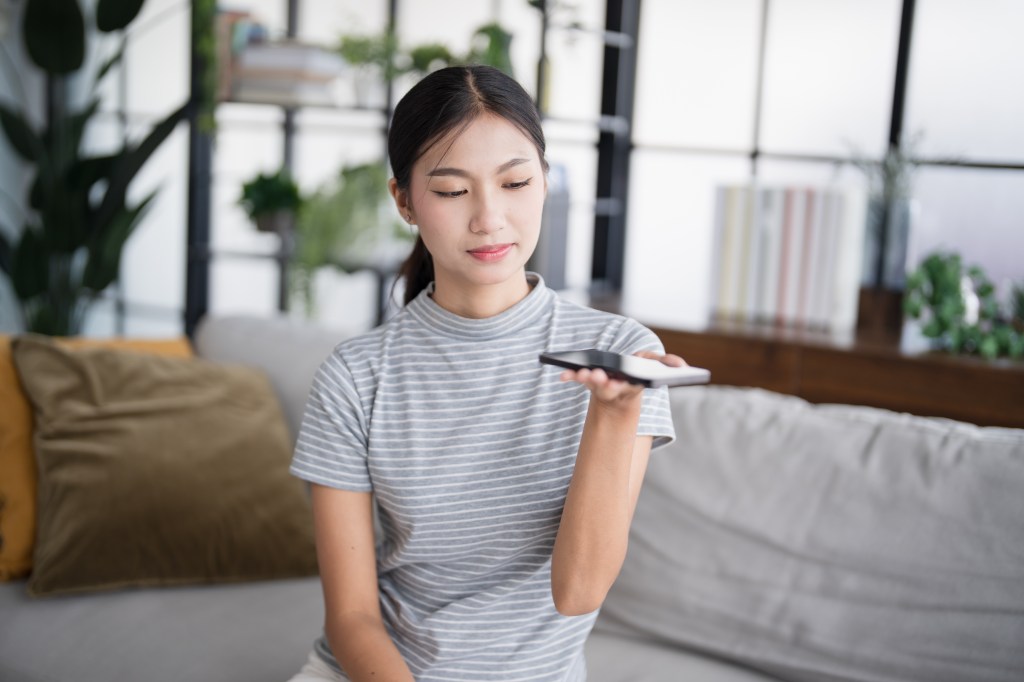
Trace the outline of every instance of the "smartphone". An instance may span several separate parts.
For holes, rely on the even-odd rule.
[[[655,360],[593,349],[540,353],[540,363],[576,370],[585,368],[592,369],[601,368],[612,377],[647,387],[678,386],[705,384],[710,381],[710,370],[693,366],[671,367]]]

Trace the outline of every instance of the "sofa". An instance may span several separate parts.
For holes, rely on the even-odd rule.
[[[711,385],[672,390],[672,409],[679,439],[654,452],[633,523],[627,560],[603,607],[586,650],[591,682],[751,682],[769,680],[832,682],[1007,682],[1024,680],[1024,431],[978,426],[857,406],[819,405],[762,390]],[[25,579],[0,583],[0,680],[7,682],[112,682],[117,680],[238,682],[281,681],[298,671],[320,629],[324,609],[316,576],[259,580],[128,587],[40,597],[28,596]],[[216,317],[203,320],[194,339],[195,352],[203,361],[253,368],[268,379],[293,439],[314,368],[347,333],[282,319]]]

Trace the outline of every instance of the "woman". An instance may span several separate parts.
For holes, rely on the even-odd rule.
[[[293,474],[311,482],[319,562],[326,612],[324,632],[297,680],[584,680],[583,643],[625,556],[628,529],[651,447],[674,438],[665,389],[653,391],[612,380],[602,370],[559,373],[537,362],[542,351],[592,347],[659,358],[672,366],[684,364],[677,356],[665,356],[655,335],[634,321],[565,302],[524,267],[538,240],[546,188],[545,144],[539,118],[530,97],[513,79],[489,67],[450,67],[423,78],[397,105],[389,134],[390,190],[400,213],[420,234],[403,270],[405,307],[387,324],[339,345],[320,368],[312,387],[292,466]],[[379,543],[374,532],[374,500],[380,523]]]

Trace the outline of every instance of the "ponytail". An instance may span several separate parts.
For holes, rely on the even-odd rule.
[[[397,279],[404,280],[405,286],[403,297],[403,305],[407,305],[421,293],[434,280],[434,271],[432,257],[426,247],[422,237],[417,236],[413,250],[400,267]]]

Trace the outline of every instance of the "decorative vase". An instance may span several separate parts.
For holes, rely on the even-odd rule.
[[[873,196],[869,200],[867,211],[861,286],[882,290],[901,291],[905,286],[909,237],[918,211],[918,201],[908,198],[897,198],[887,204],[882,197]]]

